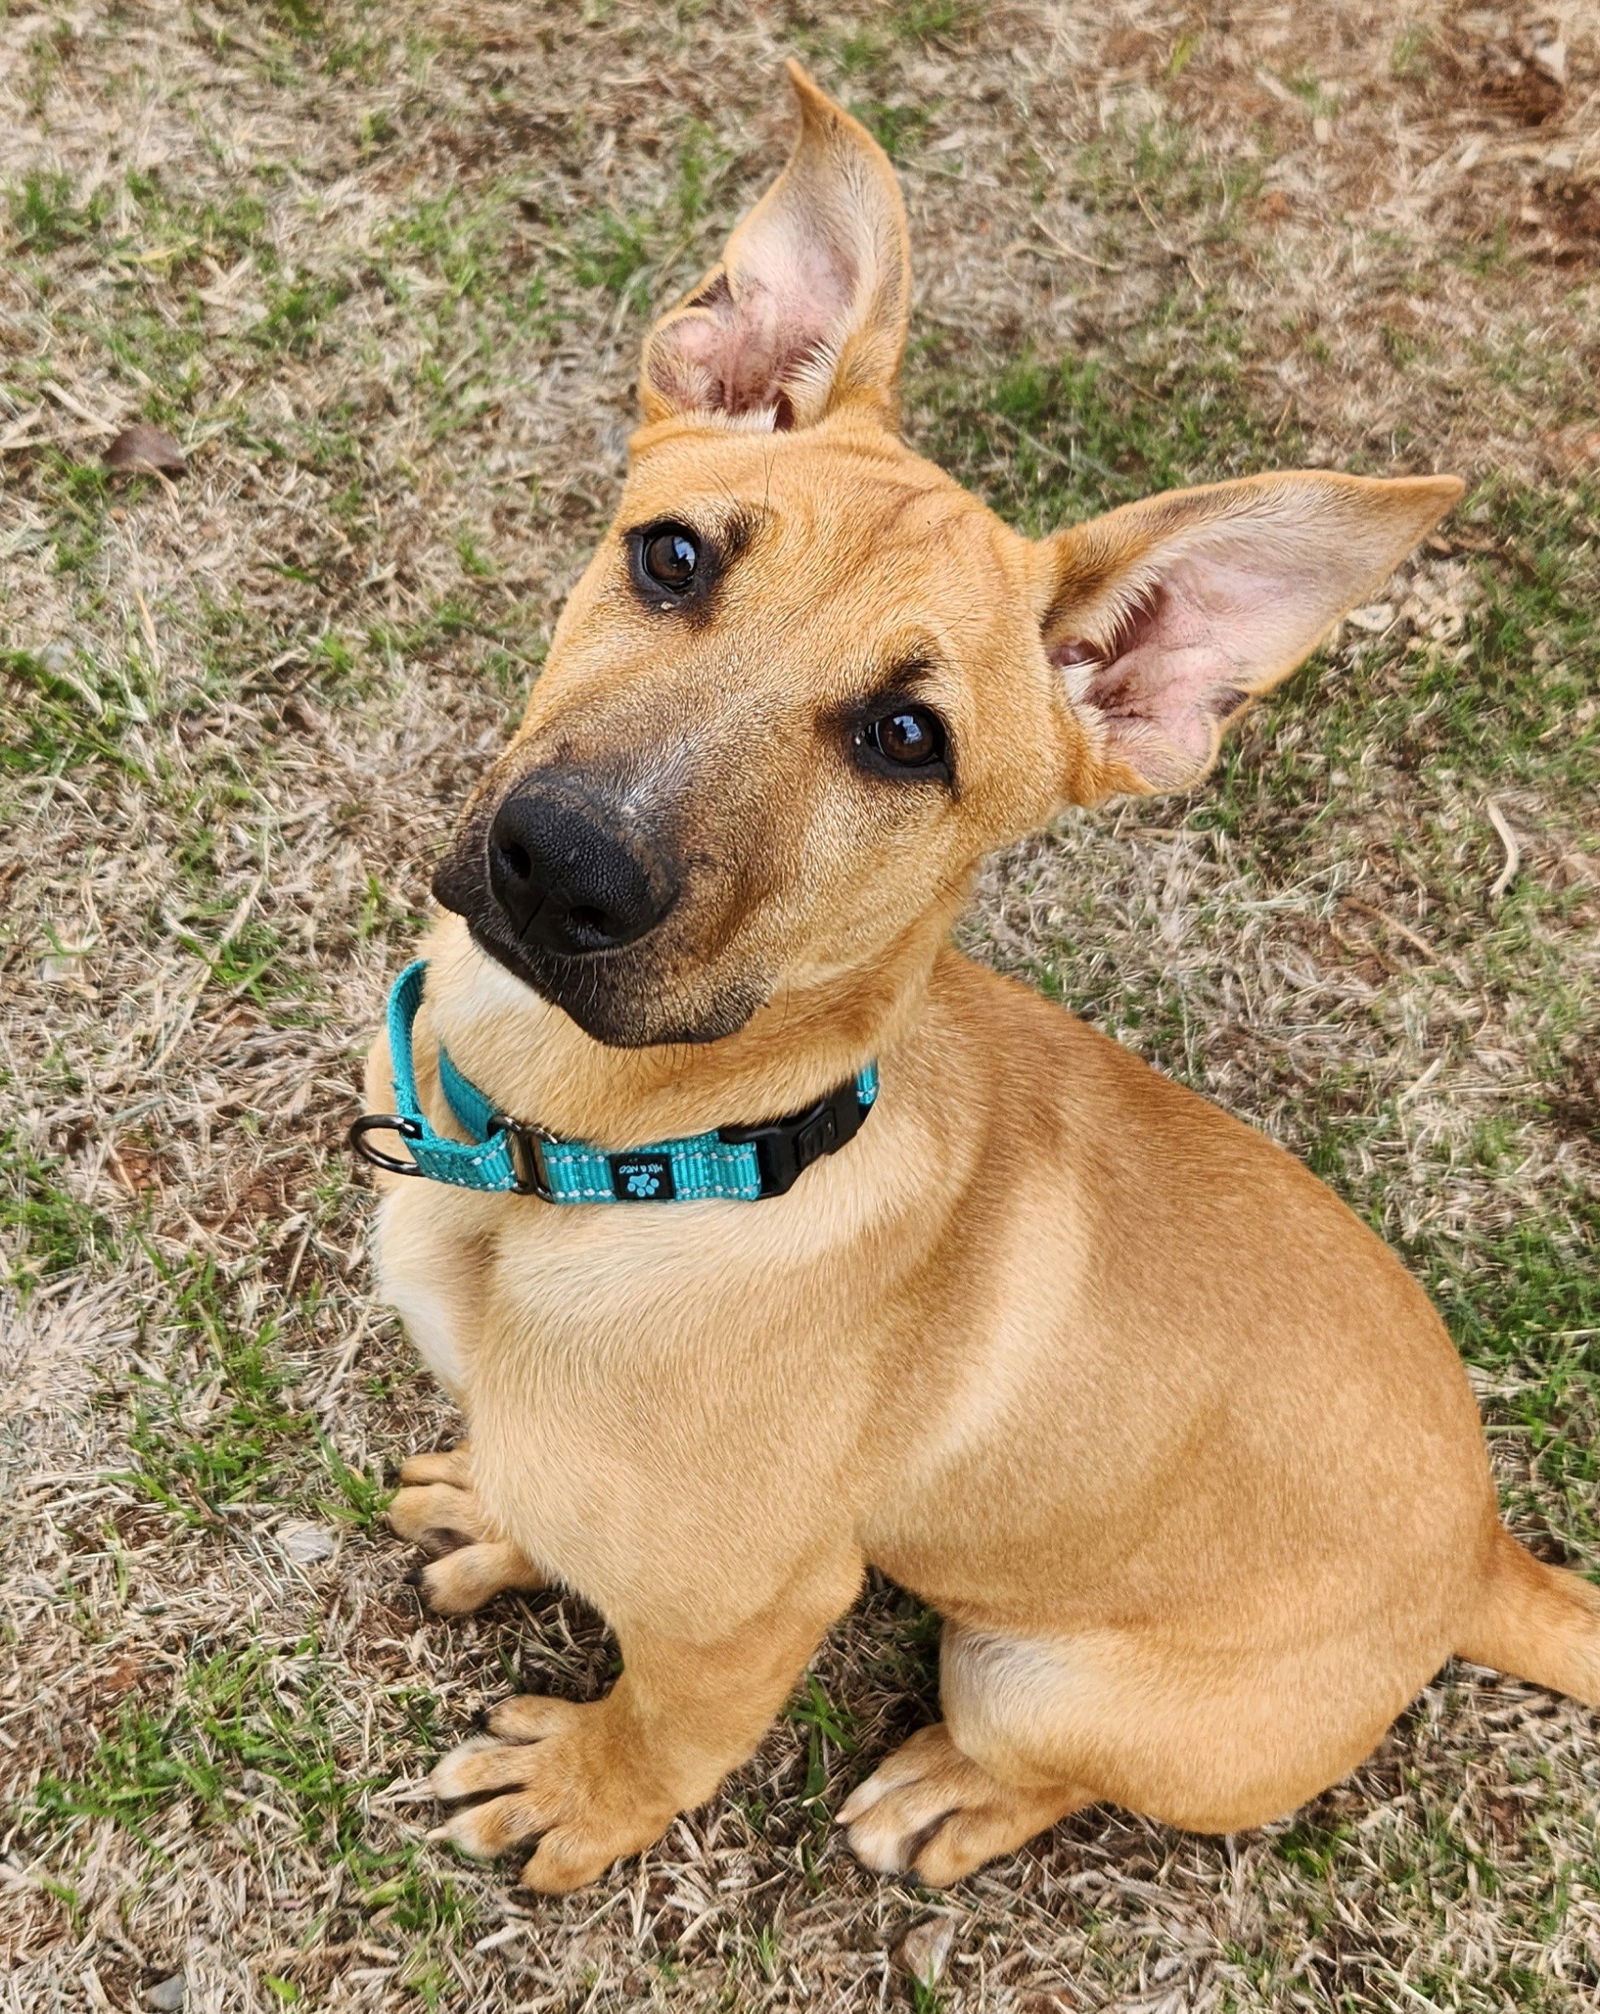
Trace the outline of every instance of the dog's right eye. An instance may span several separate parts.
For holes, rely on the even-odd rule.
[[[654,527],[641,535],[638,550],[638,566],[650,584],[673,594],[683,594],[693,585],[700,558],[698,546],[693,535],[685,527],[670,524]]]

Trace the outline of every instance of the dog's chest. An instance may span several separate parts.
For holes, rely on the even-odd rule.
[[[494,1519],[570,1583],[613,1612],[642,1582],[657,1603],[681,1577],[685,1599],[703,1603],[707,1558],[792,1545],[782,1506],[805,1500],[818,1458],[831,1467],[854,1440],[865,1379],[838,1376],[842,1363],[867,1346],[848,1287],[855,1263],[844,1223],[780,1199],[769,1203],[548,1212],[507,1231],[492,1248],[466,1395],[479,1488]]]

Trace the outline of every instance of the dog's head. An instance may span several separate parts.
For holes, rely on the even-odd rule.
[[[904,208],[886,156],[862,128],[792,67],[803,128],[785,172],[730,238],[721,262],[647,337],[641,380],[643,414],[616,523],[567,604],[522,726],[468,807],[435,893],[466,918],[479,945],[602,1042],[627,1046],[723,1038],[780,993],[790,1002],[941,935],[980,857],[1070,803],[1191,785],[1211,767],[1223,725],[1251,698],[1281,680],[1441,516],[1461,491],[1449,477],[1378,481],[1318,472],[1272,475],[1162,496],[1029,542],[897,437],[895,387],[907,322],[909,274]]]

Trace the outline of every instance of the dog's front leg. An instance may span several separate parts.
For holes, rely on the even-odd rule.
[[[596,1879],[614,1860],[653,1844],[677,1813],[709,1799],[729,1771],[748,1758],[776,1715],[827,1627],[850,1605],[861,1585],[862,1561],[841,1553],[797,1576],[771,1604],[725,1635],[701,1640],[661,1632],[640,1621],[618,1625],[624,1672],[605,1700],[583,1706],[533,1694],[509,1699],[491,1713],[489,1736],[456,1749],[435,1768],[431,1784],[441,1800],[480,1799],[458,1812],[434,1834],[478,1856],[494,1856],[537,1836],[540,1842],[520,1878],[531,1889],[560,1894]]]

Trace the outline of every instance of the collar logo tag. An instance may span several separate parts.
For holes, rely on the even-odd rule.
[[[625,1202],[671,1200],[676,1194],[670,1155],[644,1152],[628,1154],[613,1154],[608,1157],[613,1192],[618,1200]]]

